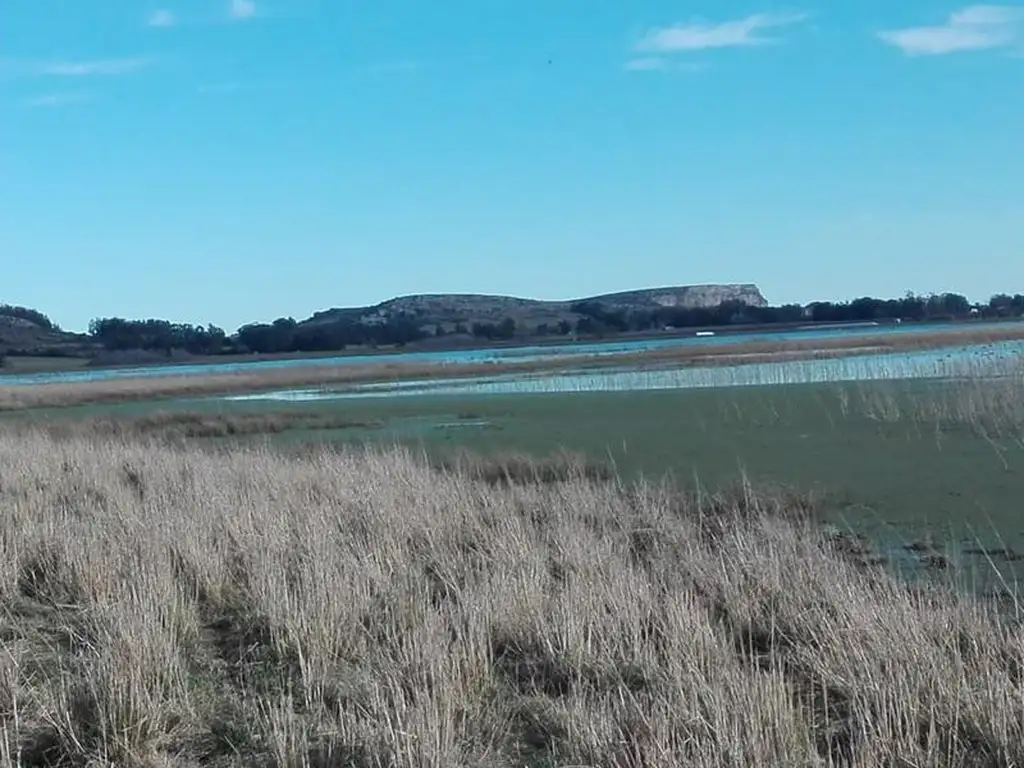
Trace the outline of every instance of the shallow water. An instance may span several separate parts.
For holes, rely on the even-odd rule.
[[[535,361],[555,357],[573,358],[583,356],[615,355],[682,347],[701,347],[718,348],[755,341],[780,342],[875,336],[881,334],[909,335],[963,331],[963,324],[938,324],[840,328],[733,334],[707,337],[698,337],[692,334],[667,338],[630,341],[568,344],[491,349],[337,356],[333,357],[183,365],[146,366],[130,368],[64,371],[5,376],[0,381],[1,386],[11,386],[53,383],[73,383],[145,377],[211,375],[318,366],[345,366],[386,363],[395,364],[439,364],[456,365]],[[1005,323],[979,323],[970,327],[975,330],[1005,328]]]
[[[654,390],[883,380],[946,379],[978,374],[999,375],[1002,365],[1024,354],[1024,342],[1002,342],[994,344],[926,351],[726,366],[638,371],[618,368],[565,374],[509,374],[489,377],[373,383],[342,390],[310,388],[231,396],[228,400],[314,401],[374,397],[399,397],[405,395],[451,395],[645,391]]]

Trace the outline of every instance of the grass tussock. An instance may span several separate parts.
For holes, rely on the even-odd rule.
[[[729,493],[680,496],[650,485],[629,488],[575,471],[541,483],[527,471],[517,482],[495,482],[466,464],[441,472],[408,453],[321,453],[291,458],[256,449],[217,453],[136,443],[106,435],[60,439],[36,433],[0,438],[0,766],[491,766],[656,768],[681,765],[1009,766],[1024,763],[1024,629],[982,603],[944,588],[908,587],[880,570],[864,568],[810,520],[813,503],[744,486]]]

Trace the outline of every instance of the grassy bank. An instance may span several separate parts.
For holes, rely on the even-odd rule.
[[[0,555],[0,765],[534,766],[817,765],[1012,765],[1024,760],[1024,634],[1011,615],[943,585],[910,587],[844,554],[849,548],[813,524],[814,504],[746,487],[733,494],[681,494],[627,485],[567,469],[555,477],[512,473],[495,483],[470,466],[433,469],[407,453],[316,453],[300,457],[243,449],[214,453],[87,436],[58,440],[38,434],[0,436],[0,501],[6,513]]]
[[[379,362],[338,365],[316,365],[255,369],[206,375],[129,376],[84,382],[34,384],[30,386],[4,385],[0,378],[0,410],[7,410],[220,395],[304,387],[345,387],[376,382],[471,378],[489,375],[539,373],[572,370],[595,370],[614,365],[642,370],[669,367],[726,366],[877,354],[885,352],[916,351],[987,344],[1024,339],[1024,324],[1008,325],[1004,328],[975,330],[965,326],[962,330],[921,334],[887,334],[790,342],[756,341],[723,345],[714,343],[630,353],[574,357],[570,360],[555,358],[517,362],[454,365],[395,362],[383,355]]]

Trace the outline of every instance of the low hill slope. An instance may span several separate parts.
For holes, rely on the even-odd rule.
[[[56,328],[47,328],[28,319],[0,314],[0,353],[39,354],[79,353],[96,345],[86,336],[62,331]]]

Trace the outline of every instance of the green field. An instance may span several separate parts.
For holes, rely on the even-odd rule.
[[[1008,547],[1024,551],[1024,526],[1020,517],[1023,449],[1015,437],[983,435],[967,424],[904,418],[882,420],[851,404],[844,408],[841,391],[862,399],[875,390],[894,402],[911,403],[934,398],[934,383],[889,383],[867,385],[811,385],[655,392],[352,399],[305,404],[208,400],[81,407],[22,414],[20,420],[112,419],[136,423],[144,433],[174,431],[211,444],[266,440],[282,447],[319,443],[387,445],[397,443],[425,450],[439,460],[464,450],[486,454],[524,453],[544,457],[561,450],[582,454],[594,462],[609,463],[625,479],[670,477],[681,484],[715,489],[749,479],[754,485],[779,484],[821,495],[827,515],[838,524],[869,535],[890,553],[928,536],[959,551]],[[217,421],[200,431],[182,422],[185,416]]]

